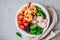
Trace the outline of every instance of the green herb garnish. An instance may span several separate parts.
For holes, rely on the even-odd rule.
[[[20,37],[22,37],[21,33],[17,32],[16,31],[16,35]]]

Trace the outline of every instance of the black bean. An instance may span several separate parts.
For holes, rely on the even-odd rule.
[[[25,26],[24,30],[29,33],[30,31],[30,27],[31,23],[26,27]]]

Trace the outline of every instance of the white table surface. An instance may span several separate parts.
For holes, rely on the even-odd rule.
[[[29,2],[33,2],[41,4],[44,6],[48,6],[47,5],[54,7],[56,9],[58,16],[59,19],[57,24],[54,28],[54,30],[56,30],[60,29],[60,0],[0,0],[0,40],[27,40],[26,36],[24,34],[23,37],[24,35],[23,39],[18,37],[16,34],[16,32],[18,32],[19,31],[16,26],[15,23],[15,17],[16,13],[20,6],[23,6],[21,5],[25,4]]]

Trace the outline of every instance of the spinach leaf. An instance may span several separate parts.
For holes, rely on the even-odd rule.
[[[31,34],[36,35],[42,34],[43,30],[44,29],[39,26],[35,24],[32,24],[30,27],[30,34],[33,35]],[[34,26],[33,27],[33,25],[34,25]]]
[[[42,34],[43,30],[43,28],[39,27],[36,28],[38,29],[37,32],[38,36],[40,34]]]
[[[16,31],[16,35],[20,37],[22,37],[21,33],[17,32]]]
[[[46,15],[42,10],[40,7],[36,6],[37,13],[34,15],[39,16],[41,15],[44,19],[45,18],[46,20]]]
[[[37,35],[37,29],[35,28],[33,29],[31,29],[30,32],[31,35]]]

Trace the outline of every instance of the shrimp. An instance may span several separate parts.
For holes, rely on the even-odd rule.
[[[28,8],[26,7],[25,7],[21,9],[20,12],[20,13],[24,14],[26,9]]]
[[[25,7],[20,10],[20,13],[23,13],[25,17],[23,18],[26,20],[30,22],[33,18],[32,14],[33,15],[35,15],[37,11],[36,12],[36,7],[33,5],[31,5],[31,1],[28,5],[28,6]]]
[[[29,8],[31,4],[31,2],[29,2],[27,6],[27,8]]]
[[[30,7],[31,3],[31,1],[27,6],[22,8],[20,11],[20,13],[24,14],[25,13],[25,9],[26,10]]]
[[[26,10],[25,11],[24,15],[32,15],[33,12],[28,9]]]
[[[36,7],[34,5],[30,5],[29,10],[33,12],[34,16],[35,15],[37,11],[36,12]]]
[[[33,18],[33,16],[28,14],[23,18],[26,20],[30,22]]]

